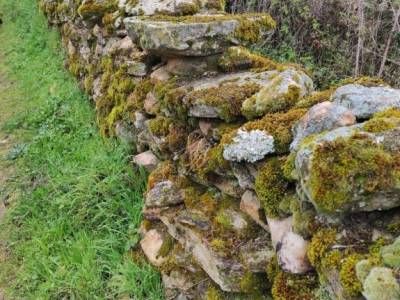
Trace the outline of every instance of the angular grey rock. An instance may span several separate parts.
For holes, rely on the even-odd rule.
[[[268,154],[275,153],[274,142],[274,138],[270,135],[263,131],[259,130],[255,130],[247,131],[239,129],[236,135],[233,139],[231,143],[224,146],[223,156],[226,160],[239,162],[244,161],[253,163],[264,158]]]
[[[152,171],[156,168],[160,161],[159,160],[153,153],[153,152],[149,150],[136,155],[135,155],[133,159],[133,162],[139,166],[140,166],[144,167],[147,171],[151,172]]]
[[[352,111],[356,118],[363,119],[371,117],[374,113],[382,111],[393,107],[400,108],[400,90],[386,87],[367,87],[356,84],[349,84],[338,88],[332,96],[331,100],[335,103],[343,106]]]
[[[313,198],[313,186],[311,183],[311,176],[313,172],[313,167],[314,151],[325,144],[340,139],[347,140],[356,134],[363,137],[371,142],[371,145],[380,145],[385,154],[392,157],[400,152],[400,127],[379,133],[371,133],[363,131],[363,123],[351,126],[338,128],[318,136],[311,142],[301,146],[296,154],[295,163],[296,171],[299,177],[298,186],[298,195],[302,200],[311,202],[319,212],[327,214],[337,214],[364,211],[385,210],[400,206],[400,185],[398,180],[394,179],[383,187],[377,190],[366,191],[356,178],[349,178],[347,190],[348,196],[346,201],[342,201],[334,210],[319,201]],[[357,164],[353,164],[354,170],[347,170],[357,172],[363,165]],[[391,171],[395,172],[395,165],[385,171]],[[372,168],[371,174],[377,173]],[[372,167],[374,169],[374,161],[371,161]],[[332,157],[336,154],[332,151]],[[365,173],[369,170],[362,170]],[[329,157],[325,160],[329,161]]]
[[[174,206],[183,203],[183,196],[180,190],[175,187],[171,181],[163,181],[156,184],[151,190],[147,192],[145,202],[145,206],[149,208],[154,207],[163,207]]]
[[[294,139],[290,146],[291,151],[296,150],[303,139],[310,135],[337,128],[337,127],[348,126],[352,125],[356,123],[356,119],[351,111],[340,105],[330,102],[324,102],[315,105],[300,119],[293,129],[293,133]]]

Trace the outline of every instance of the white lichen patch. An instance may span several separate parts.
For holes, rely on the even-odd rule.
[[[270,135],[263,131],[259,130],[246,131],[241,129],[239,129],[231,144],[226,145],[224,148],[223,156],[226,160],[239,162],[244,161],[253,163],[264,158],[268,154],[275,153],[274,144],[274,138]]]

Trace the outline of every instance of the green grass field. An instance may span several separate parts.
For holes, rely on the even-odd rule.
[[[9,256],[0,267],[0,287],[5,288],[8,299],[163,299],[159,274],[147,264],[133,261],[130,257],[130,250],[135,247],[139,238],[137,230],[141,220],[142,195],[145,185],[145,173],[134,173],[130,160],[129,147],[116,141],[101,138],[95,123],[94,110],[88,99],[78,88],[77,82],[63,67],[64,56],[57,31],[47,27],[47,22],[39,11],[35,0],[0,0],[0,10],[4,22],[0,27],[0,70],[12,84],[12,88],[0,89],[0,114],[5,115],[7,108],[19,113],[9,112],[12,116],[3,121],[1,130],[16,136],[18,142],[13,145],[6,158],[17,167],[13,184],[17,197],[0,226],[0,238]],[[2,104],[11,98],[18,103],[15,107]]]

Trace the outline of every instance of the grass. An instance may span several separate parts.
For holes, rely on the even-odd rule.
[[[3,14],[4,25],[0,25],[0,69],[12,83],[12,88],[0,91],[0,115],[2,100],[11,97],[18,102],[16,114],[6,120],[1,129],[17,137],[19,142],[14,144],[7,157],[16,167],[16,179],[13,186],[20,192],[0,226],[0,237],[9,255],[0,268],[0,286],[5,286],[8,299],[163,299],[159,274],[144,262],[134,262],[129,254],[139,240],[138,229],[141,219],[142,195],[145,185],[145,174],[134,172],[129,164],[131,148],[114,140],[108,140],[99,136],[92,108],[88,99],[78,88],[77,82],[63,67],[64,56],[57,31],[47,28],[45,19],[40,13],[34,0],[0,0],[0,10]]]

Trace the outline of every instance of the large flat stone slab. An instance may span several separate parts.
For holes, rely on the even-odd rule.
[[[148,16],[160,14],[169,15],[192,15],[198,12],[202,9],[224,10],[224,1],[202,0],[139,0],[134,4],[127,0],[119,0],[119,7],[124,10],[128,14],[134,16]]]
[[[248,15],[244,16],[222,15],[197,15],[199,16],[179,17],[157,16],[152,18],[140,17],[132,17],[124,19],[125,25],[132,40],[137,43],[144,49],[150,52],[163,56],[206,56],[221,53],[227,48],[234,45],[253,43],[261,39],[273,29],[275,24],[269,15]],[[251,24],[251,29],[245,29]]]

